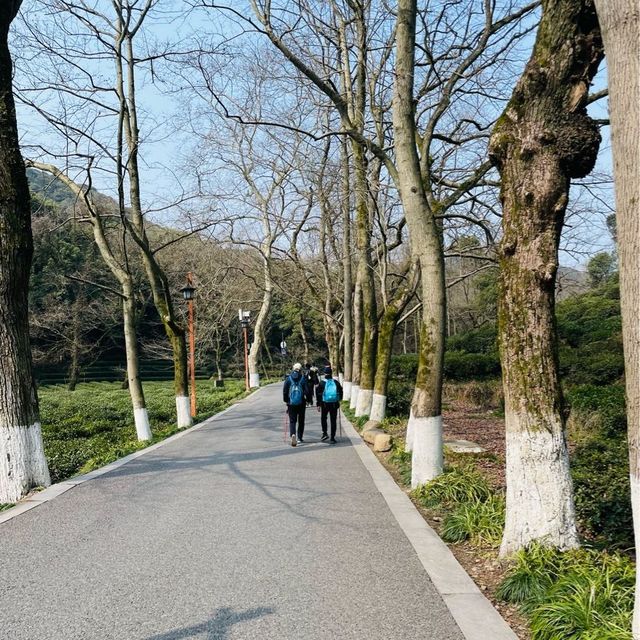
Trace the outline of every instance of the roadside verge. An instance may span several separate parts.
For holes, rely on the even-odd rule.
[[[466,640],[518,640],[516,635],[458,562],[448,547],[432,529],[375,455],[365,443],[347,418],[343,413],[345,433],[350,440],[362,462],[370,474],[376,487],[385,500],[396,520],[408,539],[436,589],[440,594]]]

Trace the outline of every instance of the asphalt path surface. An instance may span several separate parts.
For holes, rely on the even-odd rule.
[[[283,405],[279,385],[263,389],[199,429],[0,525],[0,638],[15,640],[99,640],[258,639],[461,640],[461,633],[349,441],[342,437],[336,446],[320,442],[319,415],[314,407],[307,410],[306,444],[293,448],[283,441]]]

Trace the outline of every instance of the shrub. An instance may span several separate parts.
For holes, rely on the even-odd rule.
[[[132,410],[128,392],[121,389],[119,383],[85,383],[78,386],[73,393],[60,386],[44,387],[39,389],[44,445],[52,481],[57,482],[76,474],[97,468],[148,445],[136,439]],[[172,382],[144,383],[145,395],[154,437],[152,442],[158,441],[177,431],[175,424],[175,401]],[[242,383],[228,380],[225,389],[217,389],[211,384],[201,383],[198,387],[198,419],[203,420],[219,411],[244,392]]]
[[[576,445],[571,452],[571,469],[574,485],[576,512],[583,531],[599,543],[614,547],[629,548],[633,546],[633,528],[631,511],[624,389],[620,384],[605,387],[585,386],[572,389],[567,396],[572,407],[568,427]]]
[[[503,495],[492,494],[483,501],[477,500],[460,504],[449,514],[445,517],[441,533],[444,540],[448,542],[461,542],[468,539],[472,544],[495,546],[499,545],[504,527],[505,519],[505,503]]]
[[[411,467],[412,457],[412,453],[405,451],[403,446],[396,441],[395,441],[388,461],[397,466],[399,475],[402,482],[405,486],[409,486],[411,483],[411,477],[412,471]]]
[[[494,378],[499,376],[501,371],[499,358],[497,354],[469,353],[462,351],[447,351],[445,354],[444,365],[444,375],[447,380],[465,380]]]
[[[524,612],[530,617],[533,640],[631,640],[631,618],[633,607],[633,591],[635,580],[635,570],[631,561],[623,556],[587,550],[577,550],[563,553],[534,544],[516,554],[514,565],[497,591],[497,595],[500,599],[519,604]]]
[[[491,496],[492,492],[484,476],[469,467],[456,467],[449,468],[442,474],[429,482],[417,488],[412,492],[412,496],[425,507],[430,508],[438,506],[451,507],[458,503],[487,501]]]
[[[388,384],[387,395],[387,403],[386,412],[389,417],[407,417],[409,416],[414,386],[413,382],[403,381],[394,379],[390,379]]]
[[[410,354],[402,354],[392,356],[390,364],[389,375],[389,380],[406,380],[412,382],[415,380],[418,368],[418,355],[414,353]]]

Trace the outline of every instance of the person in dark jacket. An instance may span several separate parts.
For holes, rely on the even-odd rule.
[[[328,366],[324,368],[324,378],[321,380],[316,388],[316,403],[321,414],[321,421],[322,433],[321,440],[325,442],[328,438],[327,431],[327,417],[330,417],[331,427],[331,436],[329,442],[333,444],[337,443],[335,438],[337,423],[337,416],[339,408],[339,404],[343,396],[343,390],[340,382],[332,377],[332,368]]]
[[[290,432],[291,446],[295,447],[298,442],[303,443],[306,404],[312,404],[313,396],[312,397],[313,389],[307,382],[302,372],[302,365],[299,363],[295,363],[292,372],[286,379],[283,388],[283,400],[287,405],[287,411],[289,418],[289,428]]]
[[[310,384],[312,392],[312,396],[314,395],[316,386],[320,383],[319,382],[318,367],[312,364],[308,370],[307,376],[307,380],[308,384]]]

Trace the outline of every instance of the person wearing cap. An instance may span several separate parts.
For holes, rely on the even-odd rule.
[[[343,396],[343,390],[340,382],[332,377],[332,370],[330,366],[324,368],[324,378],[320,380],[316,390],[316,403],[321,414],[321,421],[322,433],[321,440],[326,441],[329,437],[327,434],[327,417],[330,417],[331,427],[331,436],[329,441],[332,445],[336,443],[335,434],[336,436],[337,416],[340,402]]]
[[[287,413],[289,417],[289,426],[291,446],[296,447],[298,442],[303,443],[303,439],[305,419],[305,410],[307,404],[312,404],[313,395],[313,389],[307,382],[302,372],[302,365],[299,363],[295,363],[292,371],[285,381],[283,389],[283,399],[287,406]]]

